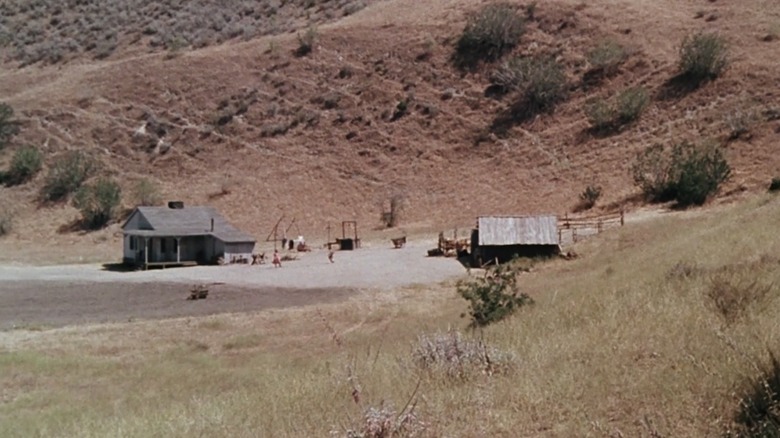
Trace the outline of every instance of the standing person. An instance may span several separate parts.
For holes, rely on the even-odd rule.
[[[333,250],[329,250],[328,257],[328,261],[329,259],[330,263],[334,263],[334,258],[333,260],[334,255],[334,251]]]
[[[274,251],[273,263],[274,267],[276,267],[281,268],[282,266],[279,254],[277,250]]]

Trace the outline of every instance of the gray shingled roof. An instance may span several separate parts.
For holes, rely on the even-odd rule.
[[[138,207],[137,210],[150,225],[152,229],[140,230],[127,230],[128,234],[159,236],[165,235],[172,236],[212,235],[224,242],[255,242],[254,238],[233,226],[213,207],[195,206],[197,207],[186,207],[179,209],[174,209],[166,207]],[[211,227],[212,218],[214,222],[213,231]],[[126,224],[121,228],[125,229]]]

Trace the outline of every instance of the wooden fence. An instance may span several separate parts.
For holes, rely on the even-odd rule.
[[[597,216],[569,216],[568,214],[558,217],[558,238],[561,245],[568,243],[575,243],[581,238],[591,235],[598,234],[607,229],[625,225],[625,219],[624,210],[620,212]]]

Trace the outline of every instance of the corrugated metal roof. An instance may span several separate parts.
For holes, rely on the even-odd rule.
[[[559,245],[558,238],[557,217],[553,215],[543,216],[509,217],[484,216],[478,218],[479,240],[479,245]]]
[[[177,236],[212,235],[225,242],[255,242],[254,238],[233,226],[213,207],[195,206],[197,207],[186,207],[179,209],[174,209],[166,207],[138,207],[137,210],[151,226],[151,230],[126,230],[126,234],[139,235],[145,235],[136,231],[151,231],[155,234],[147,234],[151,236]],[[214,222],[213,231],[211,227],[212,218]]]

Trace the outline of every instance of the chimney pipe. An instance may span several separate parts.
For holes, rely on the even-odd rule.
[[[214,230],[214,218],[211,218],[211,224],[210,231],[213,232]]]

